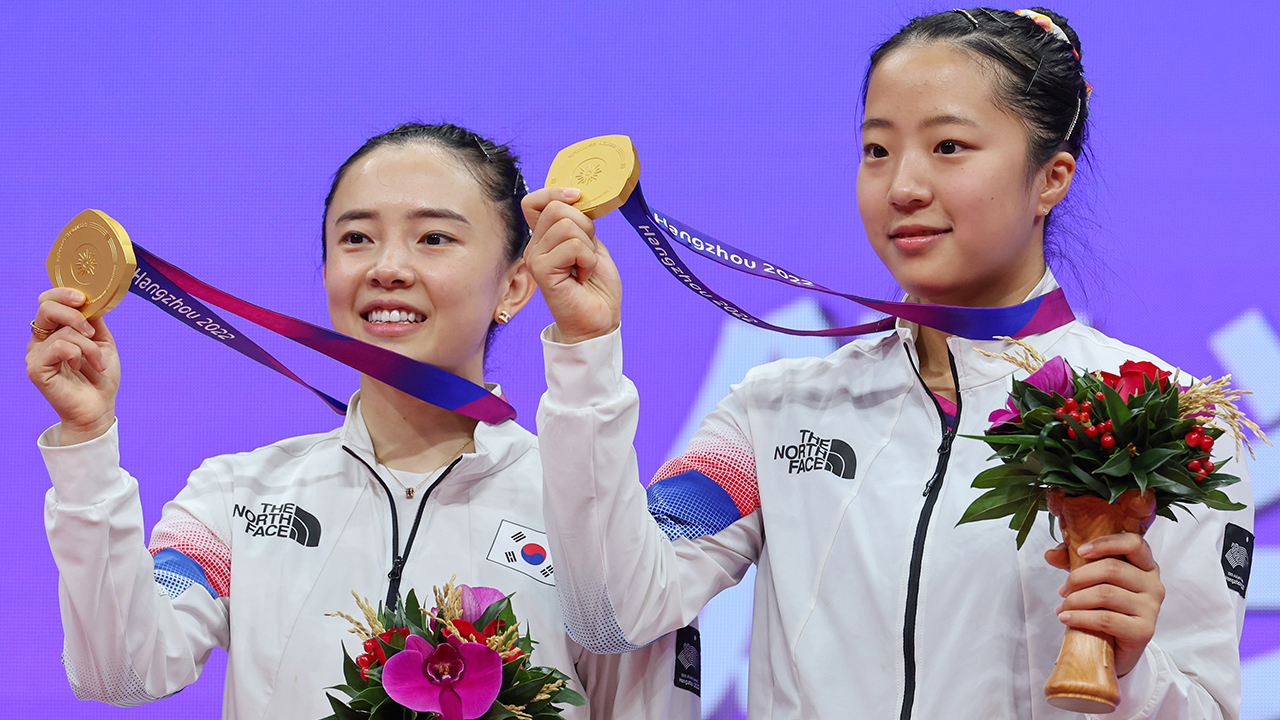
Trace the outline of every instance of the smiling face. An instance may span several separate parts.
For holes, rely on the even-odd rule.
[[[996,306],[1020,303],[1043,275],[1043,217],[1066,191],[1075,162],[1062,174],[1063,152],[1044,169],[1033,169],[1029,178],[1027,131],[1018,117],[994,103],[991,72],[966,53],[946,43],[904,46],[884,58],[872,73],[868,87],[857,193],[860,212],[872,247],[903,289],[924,302],[971,306]]]
[[[484,197],[475,177],[462,162],[435,145],[417,143],[378,148],[351,165],[338,183],[325,219],[325,284],[331,321],[337,331],[482,382],[485,339],[493,317],[500,309],[514,315],[533,293],[523,261],[511,262],[506,257],[506,227],[499,210]]]

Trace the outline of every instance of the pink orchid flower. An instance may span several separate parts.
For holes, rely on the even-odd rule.
[[[482,644],[462,641],[454,635],[435,647],[419,635],[408,635],[404,649],[388,659],[382,671],[382,685],[392,700],[412,710],[439,713],[444,720],[472,720],[486,714],[501,691],[502,661],[498,652]]]
[[[1037,370],[1026,378],[1025,382],[1051,395],[1055,393],[1064,397],[1071,397],[1075,392],[1071,368],[1061,356],[1056,356],[1046,362]],[[1015,423],[1021,420],[1019,411],[1011,398],[1006,401],[1006,407],[997,409],[990,414],[989,419],[993,428],[1006,423]]]

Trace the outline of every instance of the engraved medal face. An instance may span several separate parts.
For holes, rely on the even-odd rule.
[[[638,182],[640,168],[636,151],[628,136],[611,135],[588,139],[565,148],[553,160],[546,182],[547,187],[573,187],[582,191],[582,197],[573,205],[590,218],[597,219],[625,203]]]
[[[127,233],[116,221],[100,211],[89,209],[79,214],[61,231],[49,254],[47,268],[50,280],[54,287],[70,287],[84,292],[88,299],[80,309],[87,318],[100,316],[116,306],[128,291],[137,264]]]

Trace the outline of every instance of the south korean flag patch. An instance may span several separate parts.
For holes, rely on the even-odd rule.
[[[554,572],[546,534],[506,520],[502,520],[487,557],[491,561],[522,573],[546,585],[554,586]]]

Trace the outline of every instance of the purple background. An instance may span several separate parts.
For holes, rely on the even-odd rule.
[[[536,187],[557,149],[591,135],[629,133],[639,149],[649,201],[701,229],[837,288],[887,299],[896,288],[867,246],[852,197],[857,161],[857,95],[868,50],[913,15],[950,6],[902,1],[789,4],[658,2],[611,4],[438,3],[260,7],[255,4],[89,4],[37,9],[35,3],[9,4],[0,51],[0,203],[8,230],[0,329],[11,360],[0,381],[11,423],[2,447],[10,472],[0,564],[5,585],[0,670],[29,717],[218,717],[223,656],[217,652],[202,682],[151,707],[122,710],[74,701],[61,670],[55,570],[42,533],[42,504],[48,481],[33,441],[56,417],[22,374],[20,362],[52,238],[67,221],[86,206],[108,211],[140,244],[199,277],[257,304],[327,325],[318,249],[321,205],[332,172],[363,139],[406,119],[454,121],[516,146]],[[1272,24],[1243,12],[1204,12],[1202,3],[1164,3],[1158,14],[1118,10],[1114,2],[1067,2],[1056,5],[1080,33],[1093,94],[1092,164],[1073,192],[1085,220],[1080,279],[1064,278],[1078,308],[1104,330],[1200,375],[1230,373],[1257,393],[1249,406],[1266,428],[1280,423],[1277,263],[1270,198],[1280,154],[1274,73],[1280,62]],[[125,464],[140,480],[148,523],[205,456],[254,448],[286,436],[329,429],[340,421],[307,391],[192,332],[131,296],[109,318],[121,350],[125,375],[118,404]],[[645,473],[654,470],[716,397],[750,365],[784,354],[824,352],[829,346],[746,330],[678,286],[615,214],[600,224],[624,275],[628,371],[645,399],[638,449]],[[1280,718],[1280,513],[1267,509],[1280,490],[1280,454],[1265,450],[1253,467],[1260,512],[1245,641],[1246,718]],[[707,612],[705,714],[733,717],[740,697],[749,593],[726,594]],[[538,299],[501,336],[490,369],[530,427],[544,385],[536,336],[549,317]],[[762,315],[858,321],[861,309],[698,265],[703,278]],[[341,399],[356,387],[355,373],[279,339],[249,332],[306,379]]]

